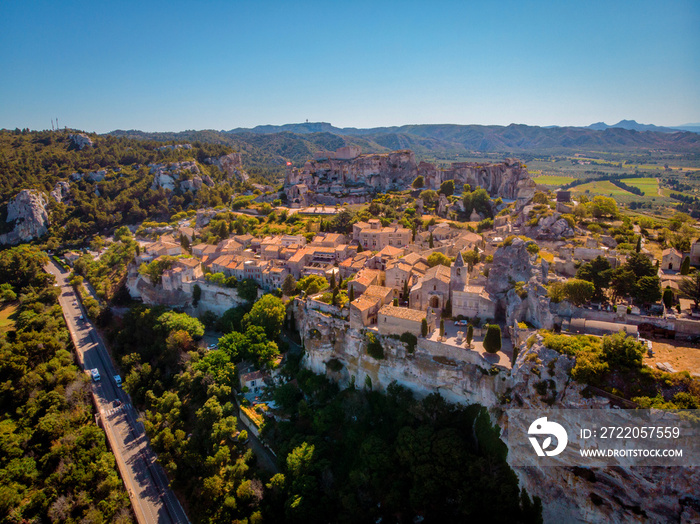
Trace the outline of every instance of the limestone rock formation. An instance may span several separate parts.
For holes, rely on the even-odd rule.
[[[35,190],[23,190],[7,204],[7,215],[6,222],[10,223],[14,222],[14,229],[8,233],[0,235],[0,244],[9,245],[13,245],[30,241],[45,234],[48,228],[49,222],[48,213],[46,209],[47,203],[46,197],[41,193]]]
[[[242,157],[241,153],[232,153],[218,157],[211,157],[204,160],[205,163],[216,166],[230,178],[237,178],[244,182],[248,180],[249,176],[242,168]]]
[[[74,146],[81,150],[86,147],[92,147],[93,143],[91,139],[85,134],[69,134],[69,138]]]
[[[106,170],[101,170],[87,174],[85,178],[91,182],[99,182],[104,180],[106,176],[107,172]]]
[[[438,216],[443,217],[443,218],[447,216],[447,211],[449,202],[448,202],[447,198],[444,194],[440,194],[436,212]]]
[[[515,323],[525,321],[539,329],[552,329],[554,325],[554,317],[550,309],[550,299],[547,295],[547,290],[542,285],[538,283],[536,277],[532,277],[523,289],[526,295],[523,299],[516,293],[515,289],[510,289],[506,295],[506,324],[511,326]]]
[[[456,187],[460,187],[464,184],[469,184],[472,190],[479,186],[487,190],[491,196],[499,196],[506,199],[517,200],[520,206],[530,200],[534,195],[536,185],[521,163],[513,159],[508,159],[501,163],[485,164],[471,162],[453,163],[451,167],[445,170],[437,169],[431,164],[423,162],[418,166],[418,174],[424,176],[427,188],[438,189],[443,181],[453,179]]]
[[[155,190],[161,188],[174,191],[177,186],[176,181],[179,181],[179,187],[184,191],[200,188],[202,184],[202,180],[200,176],[191,177],[191,180],[186,180],[192,175],[199,175],[200,171],[197,165],[194,161],[177,162],[156,164],[149,164],[150,172],[155,175],[151,188]],[[183,176],[187,174],[186,178]],[[184,182],[188,182],[183,185]]]
[[[489,271],[486,287],[487,292],[501,296],[512,288],[515,282],[528,282],[533,275],[533,266],[531,262],[531,256],[526,247],[526,243],[521,238],[515,238],[509,246],[502,246],[497,249],[493,256],[493,263]]]
[[[290,204],[302,206],[314,203],[361,203],[371,199],[376,192],[407,189],[418,174],[424,177],[427,188],[438,189],[443,181],[453,179],[456,185],[467,183],[474,188],[478,186],[485,188],[491,196],[517,200],[520,207],[533,197],[535,189],[535,183],[520,162],[510,159],[497,164],[456,163],[447,169],[441,169],[432,164],[424,162],[416,164],[414,153],[408,149],[384,154],[344,154],[340,149],[338,152],[321,155],[305,164],[302,168],[289,168],[285,179],[284,190]]]
[[[528,236],[534,239],[541,240],[558,240],[564,238],[571,238],[575,236],[576,232],[564,218],[561,218],[561,213],[553,213],[555,214],[540,219],[537,225],[529,227],[525,227],[525,231]]]
[[[58,181],[50,195],[58,204],[66,200],[70,199],[70,186],[69,182],[65,181]]]
[[[385,154],[361,155],[350,159],[344,157],[322,158],[309,161],[301,168],[291,168],[287,171],[284,188],[288,201],[293,204],[306,205],[313,203],[335,204],[340,203],[362,203],[371,198],[375,193],[391,190],[399,190],[407,188],[415,177],[416,169],[415,157],[412,151],[404,150]]]
[[[424,211],[424,203],[423,199],[419,197],[415,201],[416,214],[419,216],[423,215]]]

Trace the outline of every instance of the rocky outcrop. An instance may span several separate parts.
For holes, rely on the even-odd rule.
[[[107,170],[101,170],[87,174],[85,178],[89,181],[94,183],[95,182],[99,182],[104,181],[105,178],[107,174]]]
[[[526,242],[519,238],[515,238],[510,245],[499,247],[493,255],[493,263],[491,266],[486,286],[486,291],[493,294],[502,296],[511,289],[516,282],[528,282],[533,275],[533,267],[530,254],[527,250],[527,246]]]
[[[695,468],[655,467],[637,467],[633,468],[613,467],[602,468],[548,467],[531,467],[514,469],[521,484],[531,496],[539,496],[542,501],[544,523],[568,522],[577,523],[600,522],[624,523],[629,522],[697,522],[699,503],[697,488],[700,478],[700,471]],[[584,394],[585,386],[569,379],[569,372],[575,363],[574,359],[543,346],[540,335],[531,335],[536,338],[529,348],[523,343],[508,380],[508,404],[518,408],[546,408],[554,403],[558,409],[606,409],[610,407],[609,399]],[[496,421],[503,430],[504,443],[508,444],[509,421],[507,409],[495,411]],[[547,382],[547,388],[536,387],[543,381]],[[512,461],[513,454],[509,452],[507,460]]]
[[[539,240],[559,240],[563,238],[573,238],[576,234],[574,228],[570,225],[568,221],[561,217],[561,213],[556,213],[542,218],[538,221],[537,225],[524,228],[524,233],[531,238]]]
[[[538,282],[536,277],[532,277],[528,283],[524,286],[522,298],[514,289],[510,289],[506,295],[506,324],[510,326],[518,322],[526,322],[539,329],[552,329],[554,326],[554,316],[550,309],[550,299],[547,295],[547,290]]]
[[[81,150],[86,147],[92,147],[93,143],[91,139],[85,134],[69,134],[69,138],[74,146]]]
[[[384,154],[361,155],[351,159],[341,158],[320,158],[308,162],[301,168],[289,168],[286,175],[284,189],[288,200],[291,204],[306,205],[313,203],[333,204],[338,203],[360,203],[365,202],[378,192],[406,189],[416,176],[416,164],[413,152],[406,150]]]
[[[50,195],[57,203],[61,203],[71,198],[70,190],[70,186],[69,182],[65,181],[58,181]]]
[[[495,164],[456,163],[447,169],[441,169],[432,164],[424,162],[416,164],[414,153],[408,149],[385,154],[352,155],[336,154],[325,155],[308,162],[301,168],[289,168],[285,179],[284,190],[289,202],[298,205],[307,205],[313,203],[364,203],[378,192],[407,189],[418,174],[424,177],[427,188],[438,189],[443,181],[453,179],[457,188],[468,182],[474,189],[478,186],[486,189],[491,196],[517,200],[521,206],[534,196],[535,183],[520,162],[511,159]]]
[[[440,194],[436,212],[438,216],[443,217],[443,218],[447,216],[448,205],[449,203],[446,196],[444,194]]]
[[[465,184],[469,184],[473,190],[477,187],[481,187],[487,190],[491,196],[517,200],[519,205],[523,205],[534,196],[536,184],[529,175],[526,168],[520,162],[513,159],[508,159],[501,163],[487,164],[469,162],[463,163],[455,163],[448,169],[437,169],[431,164],[423,162],[418,166],[418,174],[424,176],[427,188],[438,189],[443,181],[453,179],[456,187],[460,187]]]
[[[227,178],[237,178],[244,182],[248,180],[249,176],[242,168],[242,157],[241,153],[232,153],[218,157],[211,157],[204,160],[205,163],[217,166],[221,171],[227,175]]]
[[[10,223],[14,222],[13,230],[8,233],[0,235],[0,244],[7,245],[13,245],[30,241],[45,234],[48,228],[49,222],[48,213],[46,209],[47,203],[46,197],[41,193],[35,190],[23,190],[9,202],[7,206],[7,215],[6,222]]]
[[[199,166],[193,161],[184,161],[171,163],[149,164],[150,172],[154,175],[154,179],[150,189],[156,190],[160,188],[173,191],[178,187],[184,191],[199,189],[202,185],[202,180],[200,176],[191,176],[200,174]]]

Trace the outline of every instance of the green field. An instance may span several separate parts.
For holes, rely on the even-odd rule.
[[[567,176],[549,175],[543,175],[532,178],[538,184],[550,186],[560,186],[565,185],[573,181],[574,177]]]
[[[587,191],[592,194],[616,197],[619,196],[637,196],[620,188],[608,181],[597,181],[573,187],[571,191],[578,193],[582,193]]]
[[[621,181],[627,185],[639,188],[645,196],[658,196],[658,188],[659,184],[656,178],[650,178],[638,178],[622,179]]]
[[[0,328],[4,331],[8,331],[13,329],[14,325],[14,315],[16,312],[18,304],[16,303],[4,304],[0,307]]]

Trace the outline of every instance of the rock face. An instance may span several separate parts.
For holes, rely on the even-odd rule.
[[[506,323],[511,326],[515,323],[523,321],[527,322],[539,329],[552,329],[554,325],[554,316],[550,309],[550,299],[547,295],[547,290],[538,282],[536,277],[532,277],[523,289],[526,295],[523,299],[516,293],[515,289],[510,289],[506,295]]]
[[[447,216],[448,205],[449,203],[446,196],[444,194],[440,194],[436,212],[438,216],[443,217],[443,218]]]
[[[503,246],[498,248],[493,256],[493,263],[490,269],[486,287],[487,292],[497,295],[502,295],[513,288],[514,282],[528,282],[533,275],[533,266],[531,262],[531,255],[527,250],[525,241],[519,238],[515,238],[509,246]]]
[[[529,227],[525,227],[525,233],[531,238],[539,240],[559,240],[563,238],[571,238],[575,236],[576,232],[564,218],[561,218],[561,213],[554,213],[553,215],[541,218],[536,226]]]
[[[230,178],[237,178],[244,182],[248,180],[249,176],[242,168],[242,155],[239,153],[232,153],[218,157],[211,157],[204,160],[205,163],[216,166]]]
[[[574,359],[543,346],[541,337],[535,334],[531,344],[523,343],[510,372],[498,370],[493,374],[487,362],[475,352],[464,350],[447,353],[443,345],[419,337],[414,353],[408,353],[405,344],[389,337],[379,336],[386,358],[377,361],[367,354],[365,334],[348,326],[340,310],[328,313],[311,309],[302,300],[295,300],[293,309],[305,350],[302,364],[316,373],[320,373],[345,386],[353,384],[358,388],[370,383],[373,389],[385,389],[393,380],[407,388],[420,398],[437,391],[450,402],[465,404],[480,404],[488,408],[493,420],[502,430],[502,439],[508,446],[509,408],[549,408],[553,405],[563,409],[608,409],[611,405],[607,398],[584,394],[584,386],[570,379],[569,373],[575,363]],[[514,471],[528,494],[542,498],[544,523],[573,522],[698,522],[698,505],[697,487],[700,483],[700,471],[696,468],[640,467],[636,468],[561,468],[515,467]],[[331,371],[326,364],[334,358],[343,366],[339,371]]]
[[[516,200],[522,205],[534,196],[535,184],[521,163],[510,159],[498,164],[456,163],[444,171],[429,163],[423,162],[416,164],[414,153],[408,149],[385,154],[355,155],[329,154],[306,163],[301,169],[289,168],[285,179],[284,190],[289,202],[293,204],[306,205],[313,203],[365,203],[377,192],[406,189],[419,174],[424,177],[427,188],[438,189],[442,182],[453,178],[456,185],[468,183],[474,188],[480,186],[486,189],[491,195]]]
[[[55,186],[53,191],[51,191],[50,195],[58,204],[70,198],[70,186],[69,182],[65,181],[59,181]]]
[[[203,182],[200,176],[200,170],[194,161],[183,161],[170,163],[152,164],[149,165],[150,171],[155,176],[151,188],[155,190],[161,188],[173,191],[178,187],[183,191],[193,191],[199,189]]]
[[[93,143],[91,139],[85,134],[70,134],[69,138],[74,146],[81,150],[86,147],[92,147]]]
[[[47,203],[46,197],[41,193],[35,190],[23,190],[8,203],[7,208],[7,216],[6,223],[14,222],[14,227],[12,231],[8,233],[0,235],[0,244],[8,244],[13,245],[24,242],[28,242],[45,234],[48,228],[49,222],[48,213],[46,209]]]
[[[469,184],[473,190],[478,186],[487,190],[491,196],[498,196],[508,199],[517,200],[520,205],[524,204],[534,196],[536,184],[530,177],[527,171],[520,162],[513,159],[508,159],[501,163],[485,164],[469,162],[465,163],[453,163],[451,167],[445,170],[437,169],[431,164],[422,162],[418,168],[418,174],[424,176],[427,188],[438,189],[443,181],[453,179],[456,187],[460,187],[464,184]]]

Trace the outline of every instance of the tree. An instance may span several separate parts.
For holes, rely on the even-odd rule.
[[[438,193],[443,194],[448,197],[454,194],[455,187],[453,178],[442,182],[439,189]]]
[[[563,290],[563,294],[566,300],[567,300],[573,304],[579,306],[589,301],[593,297],[595,290],[593,283],[579,279],[571,279],[564,283]]]
[[[308,295],[313,295],[324,289],[328,288],[328,281],[323,277],[319,275],[310,275],[300,279],[297,283],[297,288],[299,291],[303,291]]]
[[[603,337],[602,344],[602,354],[606,362],[612,367],[640,368],[642,365],[645,348],[644,344],[636,341],[633,337],[629,336],[625,333],[620,332],[613,335]]]
[[[667,309],[671,308],[675,300],[674,292],[673,291],[670,287],[666,287],[666,289],[664,290],[662,299],[664,304]]]
[[[186,331],[193,339],[200,339],[204,334],[204,326],[200,320],[185,313],[179,313],[172,311],[167,311],[158,317],[157,322],[166,333],[170,333],[176,331]]]
[[[443,338],[445,333],[445,327],[444,318],[441,318],[440,321],[440,338]]]
[[[193,306],[196,308],[201,298],[202,291],[200,286],[198,284],[194,284],[193,289]]]
[[[402,298],[406,303],[409,299],[409,293],[408,278],[404,281],[403,286]]]
[[[256,282],[252,279],[245,279],[239,283],[237,292],[238,292],[239,297],[249,302],[254,302],[257,297],[258,293],[258,287]]]
[[[693,274],[685,277],[678,284],[680,293],[686,298],[693,300],[696,308],[697,308],[700,301],[700,271],[696,270]]]
[[[612,198],[598,195],[594,197],[590,207],[591,212],[594,217],[598,218],[606,216],[616,217],[619,213],[616,201]]]
[[[431,206],[438,202],[439,198],[438,193],[433,190],[425,190],[420,193],[420,197],[423,201],[426,206]]]
[[[428,324],[426,319],[424,317],[421,322],[421,336],[425,338],[428,334]]]
[[[640,253],[641,251],[641,239],[642,241],[641,235],[640,235],[637,240],[637,242],[635,250],[636,253]]]
[[[660,286],[660,278],[655,274],[654,276],[645,276],[640,278],[637,282],[634,292],[634,297],[639,303],[646,304],[651,304],[659,301],[662,297]]]
[[[434,267],[438,265],[442,265],[446,267],[451,267],[452,259],[444,254],[438,251],[430,254],[427,260],[429,267]]]
[[[333,271],[332,273],[331,271],[330,284],[330,288],[333,289],[336,287],[335,271]]]
[[[281,289],[284,295],[289,296],[294,296],[297,292],[297,284],[296,280],[292,274],[288,274],[285,278],[282,284]]]
[[[354,300],[354,286],[349,285],[348,288],[348,298],[349,302],[353,302]]]
[[[619,297],[630,296],[634,291],[636,283],[636,277],[633,271],[632,271],[624,265],[614,269],[611,273],[611,277],[610,288],[613,293],[613,298],[615,302]]]
[[[133,239],[131,232],[127,226],[122,226],[115,231],[114,236],[114,241],[134,240]]]
[[[433,234],[434,233],[430,232],[429,237],[429,248],[432,249],[434,248],[434,243]]]
[[[473,339],[473,335],[474,329],[473,327],[470,323],[467,328],[466,338],[467,344],[470,348],[471,347],[471,343]]]
[[[653,276],[657,274],[657,271],[648,257],[640,253],[632,253],[628,258],[626,262],[623,266],[632,271],[637,278],[638,279],[645,276]]]
[[[681,267],[680,271],[681,275],[688,275],[690,271],[690,258],[686,256],[683,261]]]
[[[282,328],[286,311],[285,307],[281,299],[270,294],[266,294],[254,304],[250,312],[245,315],[242,322],[244,329],[248,329],[252,326],[259,326],[263,328],[267,337],[271,340],[276,340]]]
[[[7,283],[2,283],[4,284],[0,284],[0,300],[4,302],[11,302],[17,300],[17,295],[12,288],[11,284]]]
[[[611,267],[609,262],[603,256],[598,256],[592,261],[580,266],[576,274],[577,279],[585,280],[591,282],[594,286],[594,293],[593,298],[600,300],[604,300],[604,290],[609,287],[611,276]]]
[[[451,299],[448,298],[443,309],[443,315],[449,319],[452,315],[452,304]]]
[[[420,175],[416,177],[412,183],[412,187],[415,189],[420,189],[424,187],[424,176]]]
[[[487,326],[487,331],[483,341],[483,345],[485,350],[489,353],[497,353],[501,348],[501,330],[499,325],[495,324],[491,324]]]

